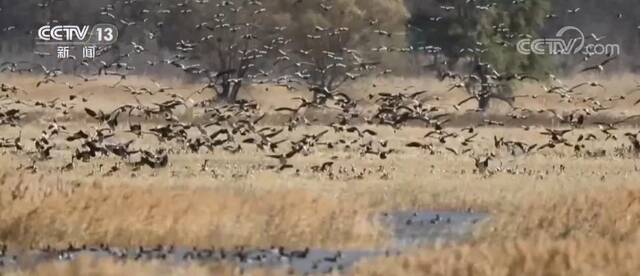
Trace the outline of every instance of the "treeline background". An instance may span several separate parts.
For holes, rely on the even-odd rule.
[[[265,0],[261,4],[268,10],[255,20],[269,27],[286,26],[291,49],[310,49],[320,46],[304,39],[317,25],[328,28],[347,27],[351,29],[350,36],[338,45],[321,45],[336,48],[343,46],[366,52],[381,45],[400,48],[413,46],[413,51],[377,55],[394,74],[420,75],[430,71],[434,62],[440,61],[431,54],[417,48],[427,46],[436,46],[442,49],[441,57],[459,62],[460,49],[474,48],[477,41],[482,41],[482,59],[497,64],[499,68],[512,71],[549,71],[569,74],[585,64],[598,63],[597,59],[585,60],[580,56],[528,57],[514,53],[516,37],[507,39],[496,33],[495,26],[505,24],[512,33],[527,34],[536,37],[551,37],[562,27],[568,25],[579,27],[587,35],[605,36],[604,43],[618,43],[621,49],[620,57],[610,65],[611,71],[640,71],[640,61],[635,60],[640,54],[640,6],[636,0],[497,0],[490,1],[442,0]],[[198,33],[193,30],[197,24],[211,19],[224,1],[214,0],[205,1],[139,0],[116,1],[111,0],[0,0],[0,61],[26,60],[55,63],[55,58],[43,59],[33,55],[33,51],[42,50],[35,45],[35,32],[38,27],[53,21],[71,24],[115,23],[120,29],[119,43],[114,47],[114,56],[125,51],[134,42],[145,46],[145,52],[129,61],[142,69],[146,61],[167,58],[175,54],[176,42],[182,40],[198,40]],[[476,6],[494,5],[491,12],[474,12],[456,15],[441,6],[471,5]],[[374,29],[387,30],[393,34],[388,37],[372,34]],[[162,73],[162,69],[147,69],[140,73]],[[323,10],[319,4],[332,7],[330,11]],[[206,58],[206,48],[198,57]],[[248,0],[235,0],[237,6]],[[373,26],[372,20],[380,21]],[[160,13],[163,9],[171,13]],[[577,8],[578,12],[568,12]]]

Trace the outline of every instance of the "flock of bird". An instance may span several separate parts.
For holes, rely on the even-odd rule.
[[[466,73],[459,73],[438,69],[438,79],[452,82],[449,92],[464,89],[470,96],[448,108],[439,102],[440,98],[425,90],[408,93],[409,87],[401,91],[370,94],[366,99],[355,99],[337,88],[340,82],[356,79],[355,72],[364,75],[380,66],[379,61],[366,61],[357,50],[343,49],[348,59],[334,52],[324,51],[321,56],[330,58],[331,62],[314,70],[302,69],[292,74],[258,80],[258,76],[267,77],[276,73],[259,70],[256,75],[246,75],[256,83],[298,87],[304,83],[295,81],[308,80],[308,97],[303,91],[293,98],[299,104],[277,108],[272,111],[261,110],[257,101],[237,100],[221,104],[209,99],[197,102],[193,99],[207,90],[242,83],[243,79],[230,76],[254,67],[253,58],[246,57],[243,67],[214,72],[199,64],[186,65],[186,55],[198,47],[198,42],[179,40],[175,45],[180,54],[160,61],[191,75],[206,75],[209,83],[187,95],[173,93],[174,88],[153,81],[154,87],[136,87],[126,84],[128,72],[137,70],[128,60],[147,51],[144,44],[131,42],[131,50],[108,61],[100,55],[110,52],[108,48],[98,50],[98,59],[77,61],[78,65],[87,69],[95,68],[97,73],[75,74],[80,83],[63,82],[70,91],[82,84],[117,75],[118,81],[112,86],[132,95],[137,100],[108,111],[94,109],[90,95],[71,94],[66,100],[59,97],[52,100],[29,100],[19,96],[28,95],[30,89],[7,83],[1,84],[0,126],[20,127],[24,118],[36,108],[55,114],[40,135],[25,142],[20,135],[0,138],[0,147],[27,155],[33,163],[21,165],[20,169],[37,172],[39,162],[54,158],[52,153],[63,148],[72,150],[71,161],[59,169],[63,171],[73,170],[77,162],[100,161],[103,156],[115,156],[121,159],[105,172],[101,163],[98,171],[90,174],[111,175],[121,170],[123,163],[135,172],[144,167],[159,169],[172,166],[170,155],[182,153],[212,153],[219,149],[233,154],[244,152],[251,146],[276,162],[255,169],[273,169],[279,171],[295,168],[292,159],[321,149],[351,151],[383,160],[407,149],[393,148],[388,141],[378,135],[376,128],[387,126],[396,131],[407,125],[422,125],[430,129],[421,140],[405,143],[404,147],[424,149],[432,155],[439,152],[471,156],[478,172],[485,173],[496,152],[476,153],[478,126],[503,126],[504,122],[484,118],[489,101],[497,98],[510,104],[509,120],[524,120],[535,114],[549,113],[552,119],[568,128],[543,130],[541,134],[550,137],[546,143],[536,144],[494,137],[494,151],[504,150],[512,155],[528,154],[559,146],[572,147],[576,154],[591,156],[595,154],[585,146],[585,141],[617,139],[617,127],[634,119],[636,115],[611,122],[595,122],[603,139],[594,133],[584,133],[573,142],[564,137],[567,133],[585,127],[589,117],[601,111],[613,108],[615,102],[625,100],[625,96],[605,98],[580,96],[579,89],[607,88],[595,80],[568,86],[551,73],[547,73],[547,81],[524,74],[507,72],[499,73],[490,64],[480,63]],[[0,64],[1,72],[16,74],[30,73],[42,76],[34,87],[55,89],[63,70],[28,61],[7,61]],[[585,106],[567,113],[551,109],[534,110],[517,105],[517,98],[553,97],[556,94],[561,102]],[[446,126],[463,106],[473,100],[477,101],[482,122],[457,130]],[[305,115],[310,110],[333,114],[335,119],[327,123],[326,129],[304,134],[300,138],[283,137],[303,125],[322,125]],[[510,86],[515,82],[539,82],[543,95],[513,95],[500,93],[501,86]],[[79,116],[76,106],[97,125],[72,131],[62,122]],[[328,160],[310,168],[313,172],[328,173],[332,178],[337,176],[331,166],[341,157],[334,155]],[[197,24],[196,29],[235,28],[225,24],[225,14],[220,14],[214,21]],[[264,51],[277,51],[276,63],[286,63],[294,58],[288,52],[275,46],[287,43],[273,43]],[[261,124],[262,119],[274,113],[285,115],[289,118],[284,126]],[[611,56],[594,65],[585,67],[580,73],[603,73],[606,65],[618,57]],[[637,155],[640,151],[636,132],[625,132],[630,144],[625,151]],[[164,14],[186,10],[192,3],[178,3],[173,9],[157,8]],[[101,8],[101,14],[117,19],[114,4]],[[331,29],[315,26],[315,36],[333,36]],[[237,6],[228,0],[215,5],[237,12]],[[167,98],[160,102],[142,103],[141,96]],[[154,137],[160,145],[149,149],[146,136]],[[352,167],[350,171],[360,178],[365,174],[373,174],[374,170],[358,172]],[[207,159],[201,166],[202,171],[215,171]],[[265,12],[260,1],[251,1],[256,11]],[[330,9],[329,1],[322,0],[319,7],[326,12]],[[310,62],[296,62],[293,67],[318,66]],[[381,178],[387,178],[390,174],[383,168],[378,168]],[[331,131],[341,139],[329,140],[325,135]],[[385,38],[389,32],[378,29],[374,32]],[[379,26],[379,19],[370,19],[369,26]],[[334,32],[347,32],[349,28],[337,28]],[[302,55],[309,55],[310,50],[299,49]],[[348,172],[348,168],[341,167],[338,174]],[[147,66],[157,66],[156,62],[148,61]],[[131,25],[137,22],[120,18]],[[531,126],[523,126],[523,130],[531,130]],[[331,81],[323,81],[328,74]],[[145,20],[139,24],[150,24]]]
[[[616,132],[620,126],[640,116],[635,115],[615,120],[601,122],[590,120],[590,116],[598,112],[599,104],[565,113],[552,109],[534,110],[513,106],[507,120],[518,121],[540,113],[546,114],[564,128],[544,128],[540,135],[549,137],[546,142],[537,144],[494,136],[492,153],[477,154],[477,148],[490,148],[480,144],[479,133],[486,126],[502,126],[504,122],[486,119],[462,128],[447,127],[456,114],[448,110],[460,109],[456,104],[452,109],[438,103],[437,97],[431,97],[427,91],[370,94],[366,99],[355,100],[340,91],[321,101],[309,100],[302,96],[293,97],[300,103],[292,107],[281,107],[269,112],[261,110],[257,101],[241,100],[231,103],[212,105],[208,99],[198,103],[177,93],[157,92],[170,99],[146,104],[139,100],[117,107],[110,111],[97,110],[91,107],[91,99],[72,94],[66,99],[55,98],[49,101],[28,100],[17,97],[21,89],[6,89],[0,111],[0,126],[20,129],[29,113],[39,109],[51,115],[40,135],[23,142],[22,131],[15,137],[0,137],[0,148],[5,148],[4,154],[10,153],[27,156],[33,163],[18,168],[34,173],[38,171],[38,163],[57,158],[54,152],[71,151],[71,161],[58,169],[62,172],[74,170],[77,162],[101,162],[98,172],[105,176],[115,174],[125,163],[133,173],[144,167],[159,169],[174,166],[170,161],[171,154],[215,154],[218,149],[233,154],[257,151],[264,152],[264,157],[275,161],[270,164],[251,168],[282,171],[296,167],[290,161],[296,157],[326,150],[335,153],[329,160],[308,168],[315,173],[326,173],[334,179],[350,170],[344,166],[334,171],[332,167],[340,158],[339,151],[356,153],[385,160],[391,155],[401,153],[414,148],[421,149],[431,154],[467,155],[474,159],[477,172],[485,174],[491,160],[501,151],[514,156],[531,154],[559,146],[572,148],[579,156],[596,156],[598,151],[587,148],[586,142],[617,140],[620,134]],[[378,134],[379,129],[387,127],[395,132],[408,125],[428,128],[422,140],[410,141],[404,144],[405,149],[393,147],[393,143]],[[637,132],[626,132],[622,135],[631,142],[619,150],[622,156],[637,156],[640,152]],[[306,118],[310,109],[332,115],[336,118],[327,123]],[[85,117],[95,124],[88,127],[69,126],[69,118]],[[568,102],[572,99],[581,103],[598,102],[595,97],[580,99],[567,92],[558,99]],[[288,118],[283,125],[261,123],[267,116],[275,117],[278,113]],[[381,178],[389,178],[389,172],[382,167],[375,170],[365,170],[356,175],[360,178],[366,174],[379,173]],[[120,159],[105,172],[102,163],[108,155]],[[216,172],[208,159],[199,168],[204,172]],[[566,134],[580,131],[579,136],[574,140],[566,139]],[[294,138],[301,126],[312,131]],[[528,131],[536,127],[523,125],[522,130]],[[185,113],[197,114],[185,120]],[[147,137],[152,137],[157,143],[151,143]],[[595,132],[588,125],[598,126]],[[327,133],[339,138],[329,139]],[[297,174],[305,168],[296,168]],[[23,110],[20,106],[28,107],[29,111]],[[470,74],[463,78],[475,78]],[[154,144],[158,147],[148,149]]]
[[[349,268],[356,262],[364,258],[383,256],[394,256],[400,253],[396,250],[372,251],[343,251],[337,250],[331,251],[306,248],[302,250],[288,250],[283,247],[273,247],[265,249],[251,249],[240,246],[232,249],[216,248],[191,248],[159,245],[154,247],[140,247],[133,249],[118,247],[113,247],[103,244],[94,247],[90,246],[75,246],[70,244],[64,249],[45,248],[38,250],[32,250],[27,253],[13,255],[6,245],[0,246],[0,268],[24,268],[54,261],[70,261],[84,257],[96,260],[111,260],[118,262],[136,261],[141,262],[149,261],[162,262],[177,265],[188,263],[233,263],[238,265],[241,275],[246,270],[258,268],[279,268],[285,265],[289,270],[289,274],[303,275],[321,273],[342,272]]]
[[[307,247],[303,249],[290,249],[280,246],[273,246],[261,249],[253,249],[243,246],[237,246],[232,248],[212,247],[182,247],[171,245],[158,245],[150,247],[125,248],[100,244],[96,246],[78,245],[70,244],[64,248],[59,249],[48,247],[20,252],[0,243],[0,268],[24,268],[54,261],[70,261],[85,257],[97,260],[112,260],[116,262],[139,261],[159,261],[174,265],[189,263],[211,263],[222,262],[236,264],[241,272],[257,268],[277,268],[286,267],[289,274],[304,275],[321,273],[346,272],[357,262],[367,258],[398,256],[405,249],[413,246],[438,242],[444,235],[452,241],[463,239],[472,231],[472,227],[487,217],[485,213],[476,213],[469,209],[464,212],[398,212],[381,214],[381,222],[388,225],[395,234],[394,241],[390,248],[375,250],[335,250],[315,249]]]
[[[128,83],[128,74],[139,69],[128,61],[147,52],[145,44],[133,42],[126,46],[131,50],[107,61],[106,57],[111,48],[100,49],[95,60],[71,60],[88,73],[64,74],[62,69],[32,61],[6,61],[0,64],[0,71],[8,75],[28,74],[40,77],[31,87],[19,87],[7,81],[0,85],[0,154],[17,156],[29,162],[18,165],[17,170],[28,173],[59,173],[74,172],[83,164],[98,164],[86,176],[140,175],[143,169],[156,173],[181,167],[177,160],[183,156],[205,156],[204,160],[193,175],[219,177],[221,173],[218,162],[211,162],[221,151],[231,155],[260,153],[265,162],[246,166],[247,174],[262,170],[318,175],[341,181],[371,177],[390,180],[394,168],[383,165],[360,168],[353,165],[366,158],[376,159],[383,164],[393,156],[413,152],[426,159],[433,155],[463,156],[471,164],[473,173],[486,177],[499,173],[523,174],[539,177],[544,173],[526,168],[507,168],[495,161],[505,156],[512,157],[527,156],[567,147],[579,158],[595,158],[605,156],[636,159],[640,153],[639,131],[621,131],[623,125],[636,122],[640,115],[600,121],[595,119],[600,112],[613,109],[618,102],[625,101],[640,85],[625,95],[613,97],[582,96],[582,90],[608,91],[606,86],[594,80],[569,85],[549,72],[544,79],[519,73],[495,71],[488,63],[479,63],[465,73],[438,69],[437,78],[451,85],[446,93],[463,90],[468,97],[452,105],[446,105],[433,91],[399,88],[395,91],[374,92],[360,99],[340,88],[342,83],[365,77],[383,66],[378,60],[363,58],[362,50],[343,49],[342,53],[323,51],[320,56],[330,61],[326,64],[295,60],[293,52],[298,56],[311,56],[310,50],[286,51],[277,47],[288,44],[287,39],[275,38],[265,49],[240,51],[241,66],[214,71],[201,64],[191,64],[186,55],[196,51],[200,42],[176,41],[177,53],[172,58],[147,61],[148,68],[165,65],[191,76],[205,77],[207,84],[186,94],[156,81],[149,87],[137,87]],[[286,251],[280,248],[247,252],[243,250],[183,250],[161,247],[125,253],[103,245],[96,248],[73,248],[50,251],[58,258],[84,252],[134,259],[162,259],[175,255],[185,259],[237,259],[241,262],[263,262],[304,259],[310,251]],[[245,80],[253,84],[283,86],[295,91],[290,105],[265,111],[257,101],[242,99],[219,101],[213,98],[197,101],[211,90],[218,92],[239,87]],[[73,93],[78,87],[103,80],[110,80],[115,76],[117,80],[110,88],[130,95],[136,100],[108,110],[98,109],[92,94]],[[523,122],[522,131],[534,132],[543,142],[532,142],[494,135],[490,141],[479,135],[507,123]],[[567,112],[554,109],[535,110],[519,105],[519,99],[543,97],[576,106]],[[273,52],[277,53],[272,61],[274,65],[291,63],[297,72],[275,76],[278,72],[255,69],[254,61]],[[522,82],[537,84],[540,93],[529,95],[503,94],[502,87]],[[478,108],[465,111],[478,113],[480,119],[461,127],[451,125],[467,103],[478,102]],[[490,119],[487,114],[488,102],[502,99],[512,110],[500,119]],[[225,14],[219,14],[213,21],[200,23],[195,29],[213,30],[220,27],[232,33],[237,26],[225,24]],[[315,40],[349,31],[347,27],[331,28],[316,26],[307,39]],[[598,77],[616,57],[612,56],[580,70],[579,74]],[[34,89],[60,90],[61,86],[70,93],[50,100],[33,99],[30,95]],[[178,2],[173,8],[160,7],[154,12],[189,14],[189,5],[208,3],[208,0]],[[379,134],[383,131],[399,132],[408,127],[425,129],[422,137],[391,137]],[[315,269],[325,262],[333,263],[328,269],[339,269],[342,256],[339,251],[316,258]],[[125,25],[146,24],[117,16],[113,4],[102,8],[101,13]],[[397,48],[383,46],[372,50],[376,52],[438,51],[437,47]],[[37,135],[26,138],[22,129],[34,121],[45,122]],[[540,127],[525,124],[528,118],[541,115],[556,125]],[[326,152],[331,156],[311,165],[295,161]],[[625,138],[613,152],[603,149],[600,144]],[[318,8],[326,13],[332,10],[331,0],[320,0]],[[216,1],[217,5],[236,12],[237,7],[232,1]],[[42,170],[45,165],[61,159],[66,161],[54,169]],[[257,14],[265,12],[260,1],[251,0]],[[394,33],[377,28],[374,32],[381,37],[391,37]],[[379,19],[370,19],[368,26],[378,28]],[[0,248],[0,261],[12,261],[4,256],[5,251]],[[16,129],[17,135],[7,137],[7,129]],[[41,58],[50,55],[45,52],[34,52]],[[562,166],[552,170],[561,173],[566,169]],[[245,39],[253,39],[253,34],[243,34]],[[137,1],[124,1],[128,6]],[[143,9],[142,15],[153,12]],[[273,122],[282,117],[284,122]],[[491,5],[477,8],[490,9]],[[148,36],[157,37],[152,31]]]

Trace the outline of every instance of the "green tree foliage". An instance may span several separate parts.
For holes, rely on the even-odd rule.
[[[196,60],[206,66],[211,73],[230,72],[216,77],[220,85],[211,87],[217,91],[218,95],[228,100],[235,100],[242,85],[248,75],[261,75],[269,78],[264,72],[290,73],[298,76],[311,75],[304,78],[307,83],[333,89],[345,80],[345,74],[351,71],[337,65],[350,53],[378,45],[381,36],[374,33],[374,28],[382,28],[395,32],[406,21],[407,13],[401,0],[387,0],[365,1],[360,0],[306,1],[273,0],[264,2],[252,1],[219,2],[215,1],[200,4],[188,10],[189,16],[182,14],[191,6],[186,6],[178,12],[172,12],[166,16],[166,23],[159,35],[162,47],[173,48],[176,41],[185,41],[193,45],[193,49],[185,53],[189,60]],[[405,34],[401,33],[392,38],[402,41]],[[313,66],[293,66],[302,62]]]
[[[545,15],[550,8],[550,0],[505,0],[483,1],[451,0],[439,0],[430,2],[437,9],[414,8],[411,18],[409,22],[412,26],[409,36],[410,43],[415,46],[424,45],[434,45],[442,48],[442,54],[450,59],[449,65],[454,65],[459,61],[466,59],[491,63],[498,71],[533,72],[543,69],[546,61],[544,56],[523,55],[517,52],[516,47],[517,41],[524,38],[536,38],[544,22]]]
[[[147,63],[155,64],[154,70],[175,73],[176,69],[197,80],[210,79],[209,88],[216,90],[219,97],[233,101],[250,76],[261,76],[265,78],[277,78],[291,63],[309,61],[324,67],[330,64],[327,53],[334,57],[347,56],[347,49],[363,52],[379,44],[380,36],[371,31],[375,28],[383,29],[394,33],[393,37],[383,42],[404,41],[404,24],[408,16],[403,0],[360,0],[304,1],[280,0],[259,1],[253,0],[224,1],[220,0],[191,1],[143,0],[134,1],[85,0],[6,1],[0,0],[0,36],[4,54],[16,58],[15,52],[21,51],[27,56],[36,49],[34,44],[35,30],[44,24],[85,24],[110,23],[119,27],[118,43],[109,48],[97,59],[108,66],[116,62],[123,63],[138,68],[148,68]],[[65,69],[61,62],[51,58],[36,61]],[[103,65],[91,63],[86,69],[88,74]],[[133,55],[134,45],[142,45],[145,50]],[[328,34],[339,29],[344,30],[328,39]],[[308,39],[320,35],[323,39]],[[318,31],[317,26],[327,31]],[[301,52],[311,53],[301,56]],[[380,23],[370,24],[372,20]]]

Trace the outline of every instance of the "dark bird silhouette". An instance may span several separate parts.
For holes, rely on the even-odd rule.
[[[604,60],[604,61],[599,64],[594,66],[587,67],[579,71],[580,72],[596,71],[600,73],[602,73],[605,69],[605,67],[604,66],[610,62],[618,58],[618,56],[614,56]]]

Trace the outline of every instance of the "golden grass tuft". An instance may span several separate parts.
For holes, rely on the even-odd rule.
[[[239,188],[175,187],[164,186],[160,183],[150,183],[146,186],[123,184],[80,183],[72,191],[40,192],[34,189],[36,183],[26,183],[23,176],[4,177],[0,189],[0,239],[25,247],[43,247],[47,245],[63,247],[70,243],[77,245],[106,243],[115,246],[136,247],[140,245],[153,246],[160,244],[172,244],[177,246],[228,247],[243,245],[266,247],[277,245],[301,248],[308,246],[320,247],[325,246],[361,246],[383,238],[382,232],[371,223],[371,215],[357,208],[357,204],[345,202],[297,189],[246,192]]]
[[[530,200],[531,202],[511,211],[507,211],[495,221],[491,227],[485,228],[488,232],[487,238],[493,240],[509,238],[524,238],[533,237],[543,234],[552,238],[561,239],[578,236],[605,238],[615,242],[625,241],[633,238],[640,233],[640,189],[628,187],[604,191],[597,191],[581,194],[559,196],[550,200]]]
[[[634,189],[619,189],[605,193],[593,193],[555,198],[553,202],[537,203],[526,205],[510,214],[498,216],[497,221],[486,227],[489,231],[480,236],[478,240],[466,244],[437,248],[419,249],[403,256],[385,259],[379,259],[360,264],[356,270],[356,275],[609,275],[632,275],[640,269],[640,264],[636,260],[640,255],[638,238],[640,223],[640,190]]]
[[[241,275],[241,269],[229,264],[212,264],[208,265],[188,264],[183,264],[175,265],[158,262],[124,262],[104,259],[98,260],[88,257],[81,257],[71,262],[66,262],[44,263],[37,265],[32,268],[7,271],[2,275],[13,276],[33,275],[42,276],[67,275],[115,276],[124,275],[187,275],[191,276],[208,275]],[[266,271],[252,271],[251,275],[275,275]]]
[[[637,252],[640,221],[640,191],[637,187],[640,171],[636,157],[613,155],[614,149],[630,145],[622,133],[637,130],[629,125],[614,131],[619,139],[606,141],[599,129],[590,123],[564,136],[574,142],[579,134],[595,133],[600,140],[583,142],[588,150],[607,150],[605,157],[575,155],[572,148],[560,146],[526,155],[514,155],[493,146],[493,136],[541,145],[550,139],[539,132],[553,121],[550,115],[532,124],[531,129],[480,127],[472,147],[473,155],[496,153],[489,170],[502,170],[492,175],[473,174],[473,158],[446,152],[445,146],[460,149],[466,133],[442,145],[438,141],[420,138],[429,130],[418,127],[406,127],[397,131],[382,126],[360,126],[373,129],[397,151],[384,160],[368,155],[363,157],[355,150],[318,148],[309,156],[297,156],[290,161],[297,169],[280,172],[254,170],[255,166],[278,163],[247,145],[241,153],[172,154],[168,168],[155,171],[147,169],[133,172],[125,165],[111,176],[102,176],[97,169],[98,162],[106,168],[123,161],[107,157],[91,163],[77,162],[73,172],[61,172],[59,168],[70,160],[70,152],[61,146],[54,153],[54,160],[38,162],[39,173],[31,174],[15,168],[31,164],[27,157],[3,149],[0,159],[0,240],[20,248],[108,243],[114,246],[127,246],[169,244],[200,247],[269,246],[340,248],[377,248],[390,244],[390,234],[376,219],[374,214],[396,210],[471,210],[491,213],[491,218],[480,225],[472,241],[467,244],[418,249],[403,256],[366,262],[358,267],[357,274],[398,275],[633,275],[638,271]],[[237,272],[232,266],[211,270],[207,267],[175,267],[153,263],[99,263],[86,260],[69,264],[47,264],[21,273],[42,275],[85,274],[101,275],[232,274]],[[371,93],[398,91],[410,85],[416,86],[407,91],[426,89],[441,100],[429,102],[446,109],[465,96],[461,91],[445,93],[449,85],[428,78],[364,79],[341,89],[358,101]],[[91,99],[89,106],[106,110],[134,99],[120,90],[107,88],[110,83],[102,81],[79,86],[74,91],[39,88],[19,97],[31,99],[51,99],[77,92]],[[632,75],[623,75],[599,81],[607,86],[607,91],[584,89],[580,97],[597,96],[604,105],[616,108],[600,112],[614,117],[635,112],[631,104],[637,97],[625,93],[635,86]],[[539,98],[519,98],[516,105],[534,108],[553,108],[563,112],[588,106],[582,102],[559,102],[557,95],[545,95],[537,85],[526,84],[516,94],[538,93]],[[300,95],[269,87],[249,86],[244,96],[257,100],[268,113],[275,106],[294,106],[291,97]],[[51,114],[42,114],[22,128],[23,144],[34,147],[28,139],[38,136]],[[79,106],[67,119],[57,121],[66,125],[71,133],[93,122],[79,115],[83,106]],[[310,167],[329,160],[336,155],[334,176],[310,171]],[[435,154],[404,147],[410,140],[434,143]],[[303,133],[316,133],[328,127],[313,126],[282,134],[283,138],[296,139]],[[152,138],[134,142],[134,148],[150,149],[158,145]],[[355,135],[329,133],[323,139],[332,141],[355,139]],[[22,88],[33,84],[34,79],[3,79]],[[219,177],[198,170],[206,158]],[[128,84],[136,86],[150,86],[147,80],[131,77]],[[264,123],[273,124],[285,116],[269,114]],[[175,91],[186,96],[197,87],[183,86]],[[617,95],[627,95],[627,101],[616,102],[605,99]],[[167,99],[167,95],[140,98],[146,102]],[[2,137],[15,137],[19,129],[8,129]],[[585,78],[564,80],[571,85]],[[363,110],[370,111],[373,106],[363,102]],[[335,120],[335,114],[323,114],[329,120]],[[507,169],[528,172],[510,174]],[[504,111],[497,105],[494,112]],[[347,173],[336,173],[340,167]]]
[[[640,269],[640,264],[637,260],[640,253],[637,249],[640,244],[636,241],[620,243],[597,237],[554,240],[545,238],[486,242],[456,246],[434,250],[427,250],[403,257],[372,261],[361,264],[356,270],[355,275],[453,275],[457,276],[468,275],[490,275],[494,276],[519,275],[635,275]]]

